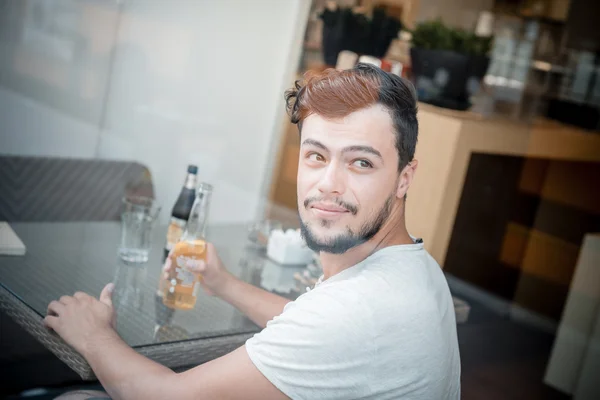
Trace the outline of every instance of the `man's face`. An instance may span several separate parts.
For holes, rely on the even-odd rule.
[[[398,157],[392,120],[388,112],[380,104],[353,113],[341,119],[326,119],[313,113],[303,121],[297,182],[298,205],[303,234],[307,243],[313,250],[339,254],[368,240],[377,233],[388,217],[395,201],[398,182]]]

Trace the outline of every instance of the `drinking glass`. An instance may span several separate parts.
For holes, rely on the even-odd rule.
[[[123,211],[121,215],[122,224],[121,235],[121,241],[118,253],[121,259],[127,262],[134,263],[144,263],[148,261],[148,257],[151,246],[152,229],[160,211],[160,208],[153,199],[147,197],[135,196],[123,198]]]
[[[147,264],[141,263],[130,263],[119,259],[113,282],[115,286],[113,297],[113,303],[116,309],[124,308],[133,309],[141,311],[144,304],[144,290],[147,273]]]
[[[263,250],[266,250],[271,232],[274,230],[284,228],[281,222],[274,220],[259,220],[261,221],[256,221],[250,224],[248,228],[248,239],[252,247]]]

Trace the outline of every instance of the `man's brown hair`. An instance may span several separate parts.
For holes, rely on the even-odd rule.
[[[317,114],[325,118],[342,118],[356,111],[378,104],[383,105],[388,111],[393,122],[396,138],[395,142],[399,157],[399,172],[414,158],[418,134],[417,109],[417,102],[414,87],[410,82],[396,75],[388,73],[377,67],[369,64],[359,63],[352,69],[340,71],[329,69],[321,73],[305,75],[304,82],[296,81],[294,88],[287,90],[285,96],[287,109],[292,123],[297,124],[301,133],[303,119],[312,114]]]

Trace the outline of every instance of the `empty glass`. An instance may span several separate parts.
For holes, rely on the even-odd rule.
[[[256,248],[265,250],[267,247],[269,238],[272,231],[278,229],[282,229],[282,223],[278,221],[274,220],[262,220],[251,223],[248,229],[248,239],[251,245]]]
[[[121,217],[122,222],[121,241],[119,249],[119,256],[125,261],[133,263],[142,263],[147,262],[149,253],[151,246],[152,228],[160,210],[160,208],[153,199],[145,197],[136,196],[123,198],[123,211]]]

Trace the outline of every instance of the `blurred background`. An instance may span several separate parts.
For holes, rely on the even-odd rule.
[[[414,81],[419,97],[419,172],[408,198],[407,220],[411,234],[424,238],[426,248],[443,267],[453,294],[469,304],[468,320],[458,326],[463,369],[463,399],[600,399],[600,28],[600,1],[589,0],[0,0],[0,220],[22,221],[12,207],[9,182],[21,187],[52,186],[48,180],[69,180],[74,167],[47,167],[43,174],[33,174],[25,167],[10,167],[15,160],[77,160],[79,166],[95,162],[133,162],[143,166],[143,181],[133,190],[150,190],[163,209],[159,222],[167,224],[188,164],[197,165],[199,179],[215,185],[210,220],[214,225],[245,224],[268,218],[296,221],[296,179],[299,144],[297,128],[286,119],[282,93],[307,71],[351,67],[358,61],[369,62]],[[14,351],[14,342],[2,339],[3,368],[10,369],[19,362],[25,372],[35,356]],[[100,176],[87,183],[99,192],[111,185]],[[8,321],[0,326],[5,338]]]
[[[23,1],[1,0],[0,118],[3,122],[0,134],[1,153],[15,155],[136,160],[149,168],[159,202],[170,206],[177,198],[186,166],[192,162],[198,165],[202,180],[219,183],[212,214],[216,221],[236,221],[250,219],[259,206],[259,199],[266,191],[265,173],[271,166],[276,138],[283,116],[281,97],[297,62],[309,4],[303,1],[149,1],[77,0]]]

